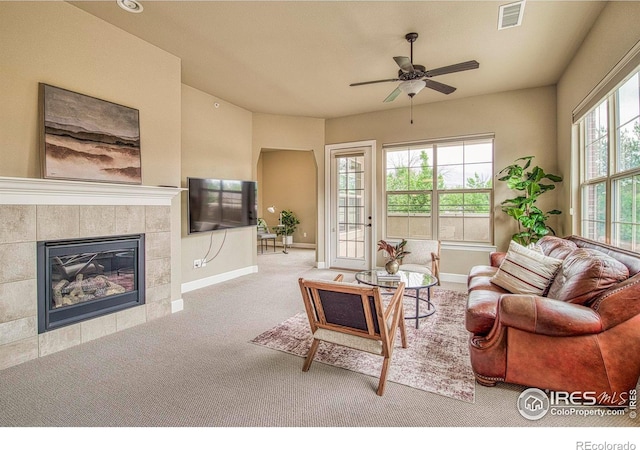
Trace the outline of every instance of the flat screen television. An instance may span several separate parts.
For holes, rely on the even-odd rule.
[[[253,226],[257,225],[257,198],[256,193],[257,185],[255,181],[230,180],[201,178],[188,178],[188,230],[189,234],[241,227]]]

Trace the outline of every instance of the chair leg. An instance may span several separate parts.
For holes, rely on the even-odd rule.
[[[386,382],[388,367],[389,367],[390,359],[389,357],[384,357],[378,388],[376,392],[378,396],[382,396],[384,392]]]
[[[404,311],[403,304],[402,301],[399,310],[399,324],[401,340],[402,348],[407,348],[406,330],[404,316]]]
[[[303,367],[302,371],[304,372],[308,371],[312,362],[320,342],[318,339],[314,339],[306,358]]]

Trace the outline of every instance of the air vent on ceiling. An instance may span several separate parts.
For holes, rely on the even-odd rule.
[[[500,6],[499,11],[499,15],[498,30],[519,26],[521,26],[525,3],[525,0],[520,1]]]

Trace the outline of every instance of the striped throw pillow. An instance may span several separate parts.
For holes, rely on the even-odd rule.
[[[491,280],[492,283],[503,288],[512,293],[517,294],[522,294],[545,295],[562,263],[562,260],[546,256],[534,250],[529,249],[513,241],[511,241],[506,257],[496,273]]]

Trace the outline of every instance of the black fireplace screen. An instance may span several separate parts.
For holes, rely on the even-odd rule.
[[[55,328],[134,306],[144,304],[144,235],[136,235],[85,240],[57,241],[39,242],[38,247],[38,261],[39,333]]]

